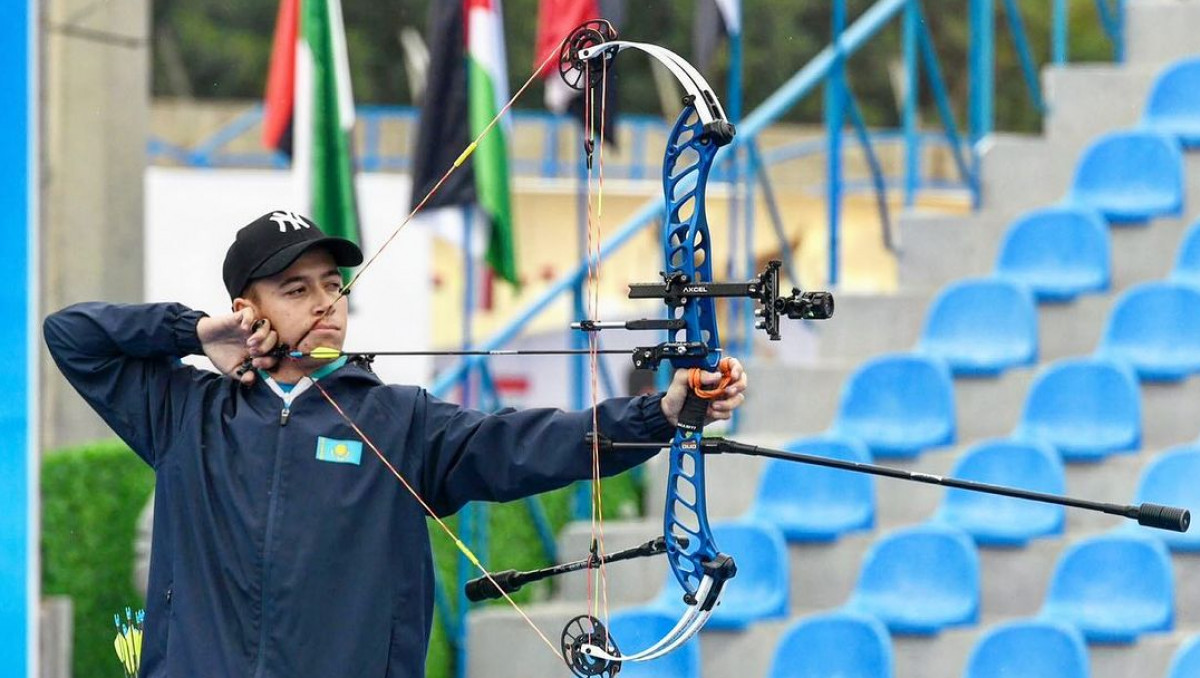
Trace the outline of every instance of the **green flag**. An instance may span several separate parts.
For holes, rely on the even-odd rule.
[[[474,139],[500,111],[509,98],[504,38],[500,0],[464,0],[467,9],[468,99],[470,134]],[[496,275],[514,285],[518,285],[508,164],[508,126],[496,125],[480,143],[474,154],[474,171],[478,203],[490,222],[487,255],[487,261]]]
[[[354,160],[352,140],[355,115],[347,52],[340,0],[301,0],[300,25],[297,39],[295,96],[296,100],[294,167],[309,216],[328,234],[347,238],[361,245],[360,229],[354,180]]]

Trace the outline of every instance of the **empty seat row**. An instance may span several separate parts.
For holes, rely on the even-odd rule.
[[[1171,630],[1174,625],[1174,577],[1169,552],[1162,542],[1131,530],[1119,530],[1070,543],[1058,557],[1039,617],[1078,628],[1088,642],[1129,643],[1144,634]],[[975,625],[980,618],[981,576],[978,549],[968,534],[948,524],[931,522],[887,532],[873,542],[864,557],[855,588],[842,609],[878,619],[893,634],[934,635],[949,627]],[[731,555],[739,565],[737,576],[726,584],[723,598],[708,621],[707,629],[741,630],[760,621],[787,618],[789,581],[787,551],[777,530],[767,525],[742,521],[714,525],[714,536],[721,551]],[[660,613],[667,618],[679,619],[685,606],[672,576],[668,575],[660,596],[640,609]]]
[[[874,476],[773,458],[764,465],[759,486],[745,518],[749,521],[774,525],[788,542],[832,541],[847,533],[873,528],[876,508]],[[1066,510],[1060,506],[949,487],[932,519],[960,528],[981,545],[1020,546],[1032,539],[1063,534]],[[979,442],[963,452],[948,475],[954,478],[1056,495],[1065,493],[1065,472],[1059,455],[1051,446],[1034,440],[996,439]],[[1143,468],[1132,502],[1179,506],[1200,513],[1200,444],[1179,446],[1159,453]],[[832,436],[807,437],[786,444],[785,449],[794,453],[869,464],[873,460],[867,448],[856,440]],[[1171,550],[1200,552],[1200,530],[1184,533],[1154,531],[1136,527],[1163,540]]]
[[[831,431],[833,435],[860,440],[875,457],[915,457],[926,449],[951,444],[956,441],[956,419],[954,393],[949,367],[939,359],[914,353],[881,355],[865,362],[849,376],[843,386]],[[1102,357],[1057,360],[1041,369],[1030,388],[1014,437],[1050,443],[1066,460],[1097,460],[1114,453],[1137,451],[1141,442],[1141,401],[1136,376],[1126,364]]]
[[[1177,61],[1159,74],[1152,86],[1139,129],[1104,134],[1085,149],[1077,164],[1067,202],[1094,209],[1111,223],[1143,223],[1154,217],[1180,215],[1183,205],[1183,168],[1182,149],[1200,147],[1200,96],[1196,87],[1200,81],[1200,58]]]
[[[873,616],[842,610],[806,616],[791,623],[776,642],[767,678],[826,678],[833,675],[848,678],[893,678],[894,651],[887,629]],[[987,628],[974,644],[963,672],[964,678],[1088,678],[1092,673],[1084,636],[1074,626],[1046,619],[1021,619],[1003,622]],[[693,638],[682,648],[650,663],[626,663],[620,673],[628,678],[700,678],[700,639]],[[676,619],[659,611],[635,609],[613,613],[610,624],[613,634],[636,647],[642,647],[665,635]],[[1200,674],[1200,635],[1182,642],[1172,659],[1165,678],[1194,678]]]
[[[1023,285],[1031,291],[1039,302],[1067,302],[1080,295],[1107,291],[1111,280],[1111,240],[1103,215],[1088,207],[1068,204],[1036,209],[1020,216],[1009,225],[1001,239],[994,269],[996,277]],[[1193,286],[1200,286],[1200,219],[1189,226],[1176,250],[1170,280]]]
[[[944,287],[931,303],[916,351],[945,360],[954,375],[994,375],[1008,369],[1035,364],[1038,353],[1038,318],[1033,296],[1019,284],[996,278],[964,280]],[[1147,380],[1178,380],[1200,371],[1200,287],[1173,281],[1151,281],[1134,286],[1122,293],[1111,310],[1097,352],[1100,356],[1122,361],[1131,366],[1139,378]]]

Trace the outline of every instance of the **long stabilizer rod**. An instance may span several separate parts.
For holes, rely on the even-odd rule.
[[[508,570],[494,573],[491,578],[483,577],[470,580],[463,587],[468,601],[475,602],[502,597],[501,589],[506,593],[514,593],[527,584],[564,574],[604,564],[637,558],[654,556],[665,553],[667,549],[665,538],[661,536],[638,546],[601,557],[595,551],[587,558],[558,565],[530,571]],[[688,541],[686,537],[679,536],[678,540],[681,547],[686,548]]]
[[[1020,489],[1013,487],[984,483],[866,463],[842,460],[751,445],[720,438],[704,438],[700,444],[704,454],[736,454],[772,458],[922,483],[1064,506],[1115,515],[1135,520],[1141,525],[1154,528],[1186,533],[1190,525],[1190,510],[1149,503],[1137,505],[1118,505]],[[641,450],[669,447],[665,444],[614,442],[601,437],[600,450]]]

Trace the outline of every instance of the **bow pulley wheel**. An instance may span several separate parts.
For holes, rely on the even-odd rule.
[[[588,649],[599,649],[611,657],[620,657],[619,650],[601,621],[590,615],[581,615],[572,619],[564,628],[561,640],[561,647],[563,658],[574,675],[580,678],[613,678],[620,671],[621,662],[601,658],[593,655]]]
[[[596,86],[602,81],[605,72],[617,50],[605,50],[588,59],[583,59],[580,55],[582,50],[617,40],[617,31],[608,20],[599,19],[588,21],[576,28],[562,43],[559,61],[559,73],[564,82],[573,89],[581,91],[588,85]]]

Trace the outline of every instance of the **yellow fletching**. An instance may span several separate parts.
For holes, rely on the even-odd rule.
[[[309,354],[311,358],[330,360],[338,358],[342,355],[341,351],[333,348],[325,347],[319,347],[312,350]]]
[[[124,668],[127,675],[133,675],[136,669],[135,658],[130,648],[126,637],[119,632],[114,641],[114,646],[116,653]]]
[[[466,160],[469,155],[471,155],[476,148],[477,144],[476,142],[471,142],[453,164],[454,167],[458,167]]]
[[[482,570],[486,572],[486,570],[472,551],[459,539],[455,537],[454,540],[455,544],[458,548],[471,563]]]

